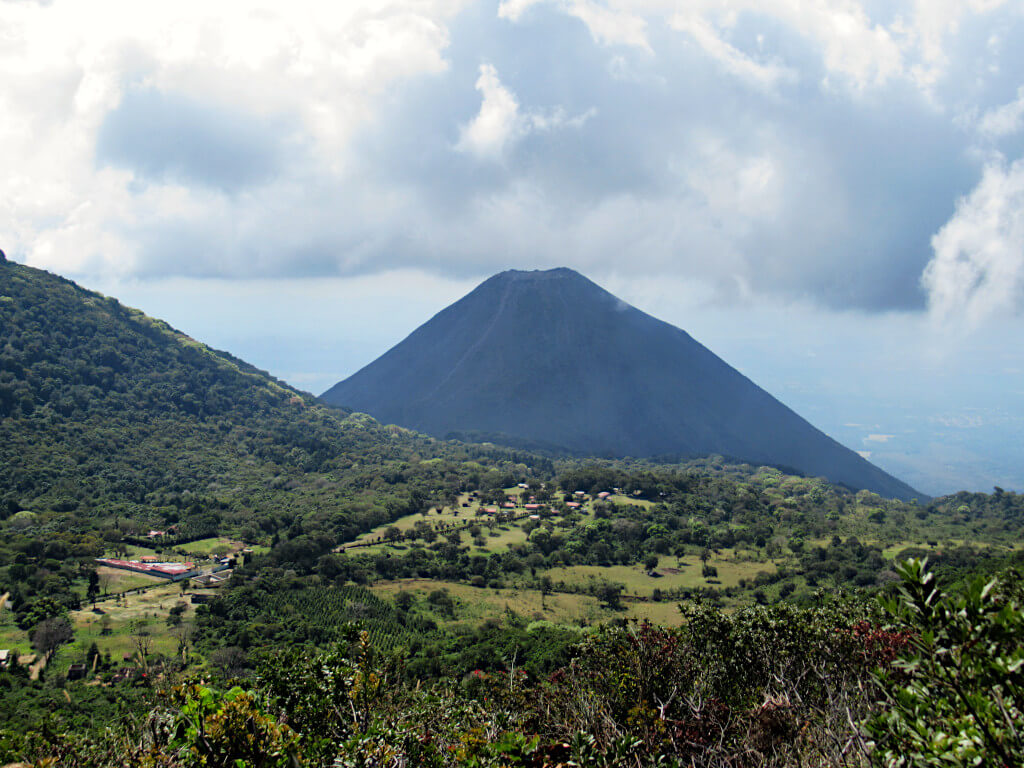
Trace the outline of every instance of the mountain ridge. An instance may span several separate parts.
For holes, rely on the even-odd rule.
[[[320,395],[325,402],[366,412],[383,422],[398,424],[442,438],[454,433],[502,435],[560,447],[571,453],[600,456],[725,455],[752,462],[792,468],[851,486],[905,499],[922,495],[833,440],[715,355],[685,331],[636,309],[575,271],[564,267],[537,271],[508,270],[486,279],[474,290],[435,315],[375,361]]]

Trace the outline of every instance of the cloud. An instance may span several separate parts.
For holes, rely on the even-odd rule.
[[[688,33],[709,56],[721,65],[726,72],[740,79],[762,88],[772,88],[782,80],[793,80],[797,77],[795,71],[773,62],[760,63],[724,40],[717,30],[705,19],[695,14],[684,15],[680,14],[673,18],[671,23],[674,28]]]
[[[286,154],[284,146],[295,129],[284,119],[270,119],[195,101],[180,94],[146,90],[134,90],[126,94],[117,108],[108,113],[98,131],[96,154],[98,162],[128,169],[152,181],[193,182],[228,191],[267,181],[278,173]]]
[[[998,138],[1018,133],[1024,126],[1024,85],[1018,88],[1016,99],[1006,104],[988,111],[980,119],[978,125],[979,132],[987,138]]]
[[[527,128],[519,112],[519,105],[512,93],[502,85],[493,66],[489,64],[482,64],[476,87],[484,97],[479,112],[473,120],[462,128],[460,138],[456,148],[482,158],[500,158],[509,144],[521,137]]]
[[[972,329],[989,319],[1019,311],[1024,293],[1024,157],[1008,165],[1002,159],[986,165],[979,184],[966,197],[959,199],[954,216],[932,238],[934,254],[922,276],[922,283],[927,292],[930,312],[937,321],[949,326]]]
[[[469,153],[480,159],[500,160],[514,144],[532,132],[552,130],[563,127],[580,128],[595,112],[591,110],[572,118],[566,116],[564,109],[557,109],[547,114],[539,111],[526,114],[521,113],[517,99],[501,82],[493,64],[481,64],[476,88],[483,96],[479,112],[470,122],[462,126],[459,140],[455,147],[458,151]]]
[[[585,25],[595,41],[605,45],[630,46],[650,52],[646,31],[647,23],[642,17],[624,9],[616,9],[592,0],[502,0],[499,6],[498,17],[514,22],[519,21],[527,10],[534,6],[549,3],[562,12],[578,19]]]
[[[761,295],[871,311],[925,307],[921,272],[934,256],[929,241],[977,183],[984,161],[975,124],[1012,125],[1014,117],[993,118],[1017,90],[1024,54],[1008,42],[1024,34],[1024,17],[1011,7],[951,8],[958,25],[930,21],[922,5],[734,0],[506,0],[497,6],[477,0],[357,0],[329,7],[315,2],[218,4],[189,0],[144,11],[126,0],[97,0],[98,5],[56,0],[49,5],[0,3],[5,45],[0,50],[0,164],[0,244],[13,258],[73,275],[266,277],[359,275],[412,267],[459,279],[509,268],[566,264],[591,273],[627,267],[636,274],[687,276],[720,302],[746,302]],[[1020,157],[1013,135],[1000,135],[998,148],[1009,157]]]

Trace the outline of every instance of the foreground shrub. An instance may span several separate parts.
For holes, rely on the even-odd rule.
[[[907,652],[878,677],[884,697],[867,727],[877,743],[872,757],[876,764],[889,767],[912,766],[1024,766],[1024,613],[1021,608],[1020,580],[1012,570],[1002,579],[974,580],[961,595],[949,595],[940,590],[924,560],[910,560],[898,567],[902,582],[897,596],[882,603],[898,627],[907,631]]]

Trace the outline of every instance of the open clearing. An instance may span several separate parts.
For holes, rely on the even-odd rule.
[[[621,583],[628,594],[650,596],[655,589],[665,590],[711,586],[718,588],[738,586],[741,579],[753,579],[761,572],[773,573],[778,569],[774,562],[760,562],[733,558],[731,550],[724,550],[718,554],[712,554],[707,564],[718,569],[718,575],[710,581],[702,576],[703,565],[699,558],[693,557],[682,559],[664,556],[659,558],[658,577],[649,576],[641,564],[629,565],[600,566],[580,565],[549,569],[543,572],[555,583],[584,584],[591,580],[602,580]]]
[[[675,601],[659,602],[625,601],[621,610],[613,610],[603,606],[591,595],[560,593],[552,593],[545,596],[538,590],[509,588],[501,589],[480,588],[456,582],[436,581],[425,578],[377,582],[369,588],[376,594],[391,601],[400,590],[414,594],[417,610],[428,610],[440,624],[452,627],[462,625],[474,626],[485,619],[500,619],[509,609],[530,620],[546,620],[558,624],[595,624],[623,618],[644,619],[667,626],[678,626],[682,621]],[[433,612],[426,598],[432,591],[446,589],[455,603],[454,618]]]
[[[567,624],[582,621],[589,623],[605,621],[621,613],[602,608],[596,598],[586,595],[556,593],[543,596],[540,591],[510,588],[502,589],[479,588],[456,582],[448,582],[425,579],[407,579],[375,583],[370,589],[376,594],[391,600],[398,591],[410,592],[416,597],[418,608],[429,608],[426,598],[429,593],[439,589],[446,589],[456,603],[453,619],[434,614],[440,622],[450,625],[468,624],[475,625],[480,621],[490,618],[499,618],[509,609],[531,620],[545,620]]]
[[[100,590],[102,594],[114,594],[149,586],[159,583],[167,583],[167,579],[157,576],[104,566],[98,566],[96,570],[99,576]]]
[[[189,604],[189,592],[182,596],[180,583],[165,582],[165,586],[125,595],[117,601],[106,601],[100,605],[101,614],[89,608],[69,613],[75,632],[75,642],[59,651],[62,667],[83,655],[94,641],[102,653],[109,652],[115,660],[120,660],[124,654],[134,653],[137,648],[136,635],[148,639],[150,652],[171,655],[177,653],[178,643],[166,621],[171,608],[180,603],[187,604],[181,619],[187,623],[194,613],[194,607]],[[109,628],[109,633],[104,633],[104,627]]]

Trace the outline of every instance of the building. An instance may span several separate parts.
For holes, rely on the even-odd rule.
[[[156,576],[174,581],[181,580],[195,575],[198,571],[194,563],[190,562],[154,562],[132,561],[104,558],[99,558],[95,561],[106,566]]]
[[[214,588],[219,587],[229,580],[232,574],[231,571],[223,571],[219,572],[213,572],[206,574],[202,574],[192,577],[191,583],[198,588]]]

